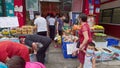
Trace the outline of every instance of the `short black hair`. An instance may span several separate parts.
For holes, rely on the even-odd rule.
[[[80,13],[79,15],[79,19],[80,17],[83,22],[87,22],[87,15],[83,13]]]
[[[38,12],[37,13],[36,11],[35,16],[37,15],[37,16],[41,14]]]
[[[13,56],[11,59],[6,62],[6,64],[8,67],[9,68],[25,68],[25,64],[26,64],[25,60],[21,57],[19,56]]]
[[[90,46],[94,46],[95,48],[95,43],[94,42],[90,42],[89,45]]]
[[[54,17],[54,13],[53,15],[51,12],[50,17]]]

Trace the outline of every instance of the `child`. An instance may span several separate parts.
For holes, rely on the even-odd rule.
[[[86,52],[84,64],[84,68],[97,68],[95,67],[96,63],[96,59],[94,53],[95,48],[95,44],[93,42],[89,43],[89,44],[86,51],[84,52]]]
[[[86,53],[84,63],[84,67],[82,68],[97,68],[95,67],[96,63],[96,60],[94,52],[95,50],[95,44],[93,42],[89,43],[89,44],[86,51],[84,50],[82,51]],[[75,51],[74,51],[72,55],[75,56],[80,52],[77,50]],[[79,68],[79,67],[78,66],[78,68]]]

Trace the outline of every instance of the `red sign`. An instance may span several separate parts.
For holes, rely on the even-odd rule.
[[[25,25],[25,17],[23,9],[24,7],[24,0],[14,0],[14,4],[15,12],[14,10],[15,16],[19,17],[18,18],[19,24],[20,27],[24,25]]]

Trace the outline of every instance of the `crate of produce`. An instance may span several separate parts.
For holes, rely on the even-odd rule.
[[[77,56],[72,56],[72,54],[67,52],[69,51],[67,49],[69,48],[67,46],[75,47],[72,45],[75,43],[71,42],[64,42],[63,40],[62,45],[62,51],[64,58],[77,58]],[[72,48],[72,50],[73,50],[73,49]]]
[[[94,41],[99,42],[105,42],[107,37],[107,35],[102,33],[94,33],[93,38]]]
[[[107,43],[108,41],[107,46],[118,46],[119,42],[120,41],[114,38],[107,38]]]

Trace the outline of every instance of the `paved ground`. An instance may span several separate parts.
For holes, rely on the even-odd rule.
[[[75,67],[79,65],[79,63],[77,59],[64,59],[61,49],[62,48],[54,48],[52,44],[51,44],[48,50],[47,56],[46,61],[47,59],[46,67],[49,68],[77,68]],[[120,68],[120,61],[111,61],[107,62],[101,62],[97,63],[96,68]]]

